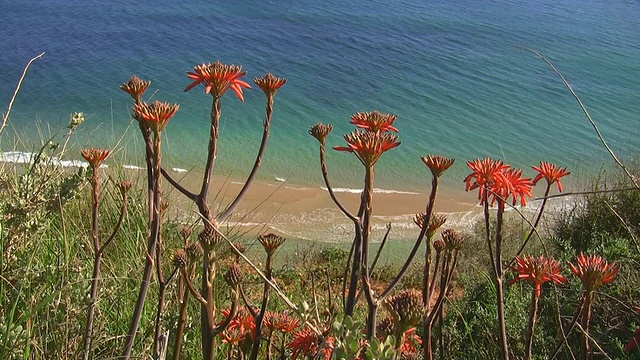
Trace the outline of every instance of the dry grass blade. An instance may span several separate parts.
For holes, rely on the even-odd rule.
[[[23,81],[29,68],[34,61],[43,57],[45,53],[43,52],[38,55],[30,60],[24,68],[20,78],[12,96],[8,105],[7,111],[2,117],[2,121],[0,124],[0,134],[1,134],[6,125],[7,122],[12,109],[13,104],[16,98],[21,87]]]

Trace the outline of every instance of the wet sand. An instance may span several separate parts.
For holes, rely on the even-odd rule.
[[[259,233],[272,232],[288,238],[318,242],[341,242],[350,241],[353,231],[353,225],[334,203],[326,190],[318,186],[304,186],[283,182],[262,180],[254,182],[239,205],[223,226],[232,233],[237,233],[251,236]],[[391,238],[400,239],[415,238],[419,230],[413,222],[414,214],[425,211],[429,195],[430,187],[419,193],[380,191],[374,192],[373,217],[372,225],[374,241],[382,239],[388,222],[392,224]],[[447,227],[469,227],[480,214],[480,209],[477,205],[476,193],[466,193],[461,185],[459,190],[454,190],[444,187],[439,190],[435,208],[436,212],[446,213],[448,218]],[[243,180],[214,176],[210,194],[210,203],[215,212],[221,212],[232,201],[242,188]],[[170,213],[182,222],[197,219],[197,211],[192,204],[166,181],[163,181],[163,188],[171,201],[177,204]],[[173,177],[189,190],[196,192],[201,188],[201,175],[194,171],[187,173],[169,172]],[[335,195],[352,214],[357,212],[360,200],[360,192],[342,190]]]

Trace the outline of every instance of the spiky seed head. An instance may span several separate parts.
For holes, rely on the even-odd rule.
[[[422,295],[418,290],[412,289],[404,290],[388,298],[384,301],[384,305],[388,310],[393,318],[395,327],[401,331],[404,332],[419,323],[425,315],[425,308],[422,301]]]
[[[437,253],[441,253],[446,247],[446,245],[443,239],[438,239],[433,242],[433,246]]]
[[[181,248],[176,250],[174,254],[173,261],[172,261],[174,266],[181,269],[185,267],[188,263],[188,257],[186,251]]]
[[[132,186],[132,182],[130,181],[128,181],[124,180],[126,181],[121,181],[121,182],[117,184],[117,186],[123,196],[130,190]]]
[[[324,144],[328,135],[332,130],[332,125],[330,124],[324,125],[326,124],[319,123],[315,125],[309,130],[309,134],[314,137],[322,144]]]
[[[205,224],[205,226],[198,236],[198,240],[199,240],[203,248],[206,247],[215,247],[221,242],[222,238],[218,231],[210,224]]]
[[[191,236],[192,230],[190,227],[185,226],[181,227],[181,228],[179,233],[183,240],[185,240],[185,241]]]
[[[406,351],[408,352],[402,352],[401,359],[404,360],[418,360],[422,359],[422,356],[415,352],[411,351]]]
[[[259,241],[262,245],[268,255],[270,256],[285,242],[285,238],[279,236],[271,233],[264,235],[259,235],[258,238]]]
[[[445,243],[448,250],[459,250],[462,246],[464,239],[463,235],[459,232],[453,229],[447,229],[442,232],[442,238]]]
[[[187,247],[186,252],[190,260],[190,261],[194,261],[198,259],[202,256],[204,251],[202,247],[199,242],[193,242]]]
[[[430,218],[426,234],[428,238],[431,238],[435,233],[447,220],[446,215],[437,213],[433,213]],[[426,214],[422,213],[419,213],[414,216],[414,223],[423,230],[426,220]]]
[[[243,243],[237,242],[235,243],[234,244],[235,249],[236,248],[239,253],[245,253],[247,249],[245,245]]]
[[[238,264],[234,262],[229,268],[227,272],[225,273],[224,278],[225,282],[231,287],[235,287],[239,284],[241,280],[242,274],[241,270]]]
[[[445,223],[447,219],[446,215],[437,213],[433,213],[431,217],[428,228],[427,233],[428,238],[431,238],[440,227]]]
[[[384,318],[376,325],[376,328],[377,334],[383,338],[385,338],[390,335],[394,335],[394,321],[392,317],[388,316]]]
[[[422,160],[432,173],[433,177],[437,178],[441,176],[446,170],[452,166],[456,159],[453,159],[438,155],[428,155],[421,157]]]

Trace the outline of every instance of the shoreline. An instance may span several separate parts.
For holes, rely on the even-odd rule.
[[[330,243],[351,241],[353,225],[334,203],[326,189],[318,186],[308,186],[276,181],[255,180],[234,212],[221,226],[232,233],[249,236],[270,232],[289,238],[314,242]],[[413,222],[414,215],[425,210],[431,188],[423,192],[393,191],[376,189],[374,193],[373,216],[372,222],[373,242],[381,241],[388,223],[393,224],[389,239],[411,239],[417,236],[419,229]],[[436,199],[435,212],[447,214],[448,220],[444,227],[468,228],[473,225],[482,212],[477,203],[476,193],[441,186]],[[212,179],[210,202],[213,212],[220,212],[232,201],[241,188],[244,181],[215,174]],[[175,201],[178,205],[168,214],[179,221],[194,220],[197,216],[197,208],[165,180],[162,186],[171,203]],[[195,171],[180,173],[169,171],[172,177],[190,191],[200,188],[201,175]],[[361,193],[355,189],[341,189],[335,195],[349,211],[357,212]]]
[[[252,239],[257,235],[272,232],[289,239],[313,243],[350,243],[353,235],[353,224],[337,207],[324,186],[296,184],[277,178],[272,180],[256,179],[234,211],[220,227],[231,236]],[[431,189],[429,185],[422,191],[410,191],[390,189],[374,189],[374,195],[371,242],[376,243],[383,239],[388,224],[392,224],[389,240],[414,240],[420,232],[413,220],[416,213],[425,212]],[[447,221],[443,228],[453,228],[470,232],[482,216],[482,207],[478,206],[477,192],[466,192],[462,183],[457,188],[450,183],[441,183],[435,203],[435,212],[447,215]],[[237,177],[213,174],[208,204],[214,213],[220,213],[232,202],[241,189],[245,180]],[[164,196],[169,202],[168,218],[178,222],[188,224],[196,222],[199,216],[196,206],[165,180],[162,185]],[[169,175],[188,190],[194,192],[200,189],[202,178],[202,171],[167,168]],[[360,201],[361,189],[335,187],[334,191],[341,204],[353,213],[357,212]],[[146,172],[144,168],[132,165],[116,165],[107,166],[109,172],[115,172],[141,186]],[[28,162],[30,154],[18,152],[1,153],[0,160],[4,163],[22,164]],[[76,160],[59,160],[52,157],[53,163],[68,168],[87,167],[87,162]],[[572,198],[558,198],[549,204],[549,211],[567,206]],[[539,202],[531,199],[526,207],[519,210],[526,214],[534,212]],[[571,183],[566,183],[565,188],[573,187]]]

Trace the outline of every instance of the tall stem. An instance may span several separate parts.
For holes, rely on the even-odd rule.
[[[589,357],[590,346],[589,343],[589,326],[591,313],[591,309],[593,294],[591,291],[584,291],[584,305],[582,309],[581,320],[580,318],[582,330],[581,335],[581,353],[580,360],[587,360]]]
[[[133,316],[127,336],[125,347],[121,357],[125,359],[129,359],[137,330],[142,314],[151,278],[154,262],[155,251],[159,237],[160,219],[160,206],[161,196],[160,192],[161,178],[161,137],[160,133],[155,133],[153,143],[154,147],[153,176],[154,181],[153,190],[153,218],[151,224],[151,232],[148,241],[146,255],[145,266],[143,272],[143,276],[137,300],[135,306]]]
[[[362,230],[362,252],[361,273],[363,284],[363,289],[368,306],[367,327],[367,338],[375,337],[376,333],[376,322],[377,304],[374,298],[373,292],[371,288],[369,268],[369,244],[371,232],[371,220],[373,201],[374,167],[371,165],[366,167],[365,176],[365,181],[363,193],[363,205]]]
[[[530,360],[533,359],[532,351],[533,347],[533,343],[535,330],[535,325],[537,318],[537,313],[539,298],[537,294],[535,287],[532,291],[531,304],[528,326],[527,334],[526,353],[527,355],[526,360]]]
[[[269,292],[270,288],[269,284],[265,281],[264,285],[263,294],[260,311],[258,315],[255,320],[255,335],[251,349],[250,360],[257,360],[262,336],[261,335],[263,320],[267,309],[269,298]],[[272,281],[272,255],[268,253],[265,268],[265,275],[268,280]],[[270,343],[267,345],[270,346]]]
[[[217,145],[219,133],[219,121],[221,113],[220,102],[220,97],[213,96],[211,111],[210,139],[209,140],[207,161],[205,167],[201,190],[199,196],[206,203],[212,175],[212,171],[214,166],[217,155]]]
[[[505,207],[503,199],[497,199],[498,205],[496,220],[496,247],[494,268],[495,270],[495,277],[494,282],[496,289],[496,298],[498,317],[499,332],[500,338],[501,356],[503,360],[508,360],[509,356],[508,341],[506,329],[505,310],[504,300],[503,277],[502,256],[501,252],[502,248],[502,234],[503,216]]]
[[[88,360],[90,351],[93,331],[93,326],[98,287],[100,274],[101,260],[101,250],[98,237],[98,198],[99,186],[98,167],[92,169],[92,191],[91,195],[92,203],[92,240],[94,252],[94,264],[92,276],[92,280],[90,294],[90,303],[88,309],[87,321],[86,325],[84,341],[83,359]]]

